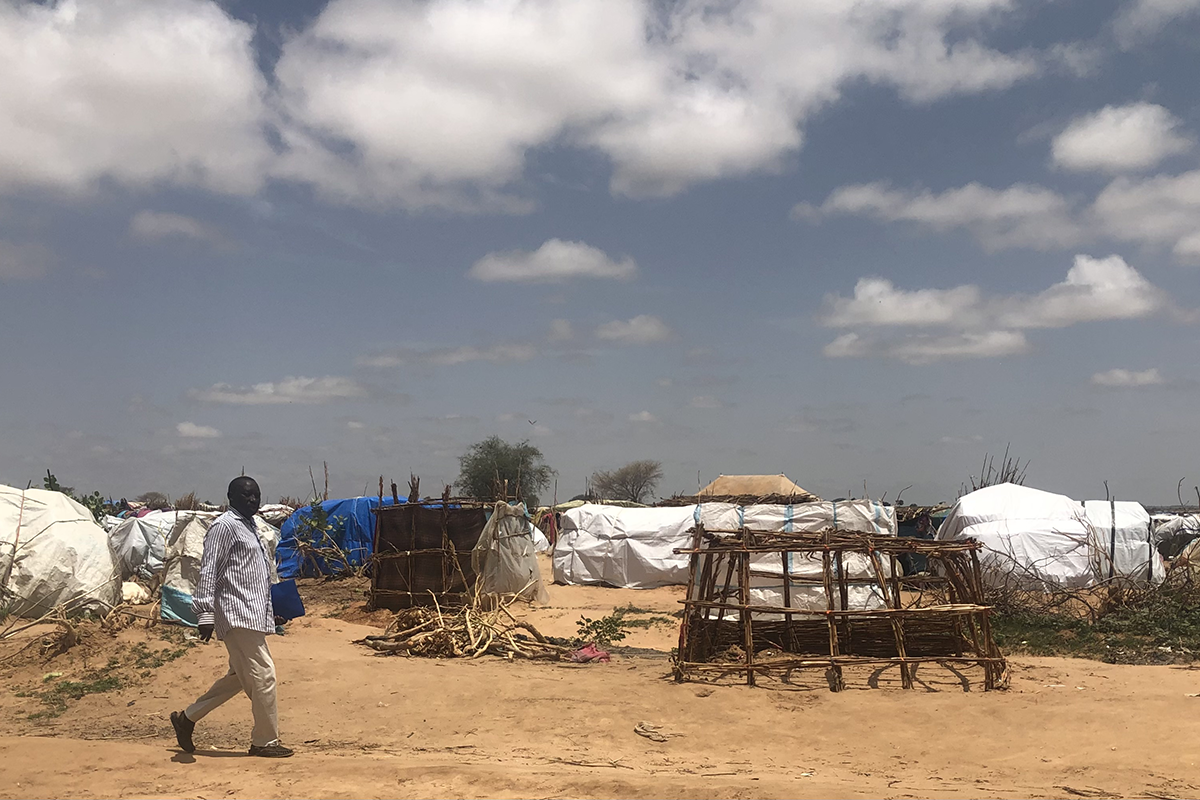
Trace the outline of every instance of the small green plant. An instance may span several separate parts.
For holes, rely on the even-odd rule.
[[[17,696],[30,697],[37,696],[47,708],[41,711],[28,714],[29,719],[45,719],[57,717],[67,710],[69,701],[77,700],[89,694],[94,694],[117,690],[123,687],[122,679],[114,672],[120,664],[113,659],[105,667],[88,674],[81,681],[60,680],[51,687],[41,691],[18,692]]]
[[[654,626],[674,627],[678,624],[675,620],[651,609],[635,607],[632,603],[622,607],[614,607],[612,614],[593,619],[582,615],[577,623],[578,632],[575,640],[578,645],[594,642],[601,647],[608,647],[622,640],[634,629],[648,629]]]
[[[578,632],[577,637],[577,643],[581,645],[592,642],[601,647],[608,647],[624,639],[629,631],[624,624],[625,611],[621,609],[614,609],[613,613],[597,619],[593,619],[582,615],[577,623]]]
[[[89,495],[84,495],[78,499],[80,503],[86,507],[90,511],[97,522],[102,522],[106,513],[106,503],[102,495],[98,491],[94,491]]]
[[[318,497],[313,499],[307,514],[298,515],[295,531],[296,545],[303,563],[310,564],[315,574],[328,574],[334,577],[360,576],[364,573],[365,565],[354,565],[349,555],[338,544],[331,534],[335,529],[344,527],[344,518],[337,516],[330,517]]]
[[[71,497],[73,496],[73,489],[70,487],[64,487],[59,484],[55,475],[47,468],[46,476],[43,480],[43,486],[45,490],[59,492]]]
[[[191,647],[187,645],[175,649],[167,648],[152,650],[142,641],[133,646],[131,653],[135,667],[142,670],[158,668],[185,655]]]

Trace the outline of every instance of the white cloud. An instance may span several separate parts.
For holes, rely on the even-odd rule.
[[[1176,257],[1185,262],[1200,263],[1200,169],[1173,176],[1162,175],[1143,179],[1119,178],[1110,183],[1095,199],[1091,211],[1098,225],[1110,236],[1131,241],[1171,246]]]
[[[1078,254],[1065,280],[1034,295],[1019,294],[987,297],[973,284],[946,289],[905,290],[896,288],[892,282],[878,277],[861,278],[856,284],[853,297],[828,296],[822,322],[829,327],[945,327],[963,329],[996,327],[1009,329],[1056,328],[1089,321],[1143,318],[1171,306],[1168,297],[1119,256],[1113,255],[1100,259]]]
[[[1100,259],[1078,254],[1065,280],[1032,297],[1014,296],[999,303],[1008,308],[997,317],[1000,325],[1016,328],[1057,328],[1090,321],[1144,318],[1170,306],[1168,297],[1119,256],[1113,255]]]
[[[149,240],[169,238],[187,238],[204,241],[220,242],[221,236],[216,230],[204,223],[191,217],[173,213],[144,210],[136,213],[131,219],[129,231],[132,235],[140,239]]]
[[[475,263],[467,273],[470,277],[487,282],[526,282],[543,283],[558,282],[573,278],[630,279],[637,273],[637,266],[632,258],[613,259],[597,248],[579,242],[550,239],[534,251],[514,251],[490,253]]]
[[[797,3],[793,0],[738,0],[717,5],[693,1],[664,5],[637,0],[499,0],[489,3],[449,0],[399,4],[373,0],[332,0],[310,27],[286,40],[277,66],[286,150],[277,174],[313,184],[333,198],[424,206],[528,208],[515,191],[531,148],[559,144],[597,150],[613,162],[612,191],[632,195],[667,195],[699,181],[776,169],[801,146],[803,125],[810,115],[838,99],[845,83],[864,81],[896,88],[911,103],[1007,87],[1043,69],[1033,53],[1006,54],[983,46],[977,38],[995,13],[1011,9],[1012,0],[906,0],[884,3]]]
[[[176,425],[176,429],[179,436],[185,438],[218,438],[222,435],[220,431],[213,427],[200,425],[190,422],[181,422]]]
[[[550,322],[549,340],[553,342],[562,342],[571,340],[574,336],[573,328],[569,320],[563,319],[555,319]]]
[[[1193,140],[1179,132],[1179,120],[1164,107],[1146,102],[1140,102],[1122,106],[1107,106],[1098,111],[1076,118],[1052,141],[1052,156],[1056,165],[1073,170],[1096,170],[1108,172],[1140,171],[1153,167],[1168,157],[1185,153],[1195,145]]]
[[[1064,280],[1038,293],[986,296],[977,286],[965,285],[948,289],[898,290],[891,281],[875,277],[859,279],[852,297],[826,296],[822,323],[828,327],[856,329],[837,337],[822,350],[827,357],[891,357],[911,363],[928,363],[942,359],[997,357],[1022,353],[1030,347],[1023,330],[1066,327],[1085,322],[1146,318],[1161,312],[1183,320],[1190,315],[1175,308],[1168,296],[1116,254],[1102,259],[1079,254]],[[881,336],[863,332],[881,328],[907,328],[942,329],[936,332]]]
[[[87,190],[104,178],[137,188],[170,182],[239,193],[253,192],[260,186],[270,151],[263,137],[265,81],[257,68],[252,44],[253,26],[230,18],[216,3],[193,0],[75,0],[55,4],[0,2],[0,97],[0,190],[21,186],[45,187],[75,192]]]
[[[425,354],[425,360],[429,363],[437,365],[453,365],[477,361],[498,362],[525,361],[535,358],[538,352],[533,346],[524,344],[500,344],[481,348],[469,346],[433,351]]]
[[[976,310],[981,302],[981,292],[976,286],[966,285],[945,290],[925,289],[911,291],[897,290],[890,280],[874,277],[860,278],[856,284],[853,298],[827,297],[828,312],[823,322],[830,327],[852,327],[860,325],[888,325],[933,326],[954,324]]]
[[[348,420],[346,424],[348,429],[356,430],[360,430],[365,428],[365,424],[360,421],[354,420]]]
[[[1176,19],[1200,12],[1200,0],[1129,0],[1114,20],[1114,33],[1123,48],[1129,49],[1158,33],[1170,23]]]
[[[537,357],[538,351],[533,345],[517,343],[500,343],[484,347],[467,346],[434,348],[425,350],[410,348],[399,348],[386,353],[359,357],[354,361],[357,366],[373,368],[392,368],[411,363],[420,363],[438,366],[450,366],[479,361],[497,363],[527,361]]]
[[[630,421],[642,423],[654,423],[658,421],[657,417],[648,411],[643,410],[643,411],[629,414],[629,419]]]
[[[1165,383],[1157,368],[1153,368],[1138,372],[1119,368],[1115,368],[1107,371],[1095,373],[1091,377],[1091,384],[1111,388],[1130,388],[1157,385]]]
[[[856,358],[869,357],[890,358],[916,365],[924,365],[943,360],[973,358],[993,358],[1020,354],[1030,349],[1023,332],[998,330],[981,332],[956,332],[944,334],[921,334],[899,337],[870,336],[852,332],[838,337],[823,348],[823,355],[832,358]]]
[[[814,219],[838,214],[867,216],[887,222],[907,222],[922,225],[940,231],[967,229],[988,249],[1016,246],[1051,248],[1072,244],[1081,238],[1081,228],[1073,219],[1069,202],[1057,193],[1040,186],[1018,184],[999,190],[972,183],[942,192],[897,190],[881,183],[844,186],[836,190],[818,207],[800,203],[793,210],[793,218]]]
[[[694,396],[689,403],[689,407],[700,409],[722,409],[726,407],[726,404],[718,398],[710,395]]]
[[[1014,8],[1014,0],[895,0],[853,3],[798,3],[793,0],[655,3],[648,0],[431,0],[331,0],[307,27],[287,34],[269,82],[257,67],[253,24],[233,19],[215,0],[71,0],[43,3],[0,2],[0,189],[27,185],[83,192],[106,180],[141,189],[176,183],[235,193],[254,193],[270,177],[312,185],[327,198],[356,204],[527,212],[533,205],[522,193],[529,152],[541,147],[570,147],[599,153],[612,164],[611,190],[626,195],[669,195],[701,181],[780,169],[798,152],[809,117],[838,100],[846,86],[863,82],[893,88],[908,102],[925,103],[945,96],[1002,89],[1068,60],[1054,50],[1002,52],[981,43],[998,17]],[[278,132],[279,154],[266,135],[268,128]]]
[[[16,244],[0,240],[0,281],[34,279],[42,277],[48,272],[53,257],[50,251],[42,245],[34,244]]]
[[[664,341],[670,338],[671,330],[660,318],[650,315],[639,315],[627,321],[616,320],[600,325],[596,331],[596,336],[600,339],[623,345],[644,345]]]
[[[365,387],[350,378],[330,376],[316,378],[300,377],[288,377],[278,382],[266,382],[247,387],[235,387],[222,383],[215,384],[208,389],[200,390],[194,389],[189,392],[190,397],[205,402],[240,405],[299,404],[320,404],[363,397],[367,394]]]

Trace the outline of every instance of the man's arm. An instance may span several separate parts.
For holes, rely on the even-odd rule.
[[[192,601],[192,609],[196,613],[199,627],[211,626],[215,625],[215,588],[218,577],[225,571],[232,540],[232,533],[226,523],[222,522],[213,525],[205,535],[199,580]]]

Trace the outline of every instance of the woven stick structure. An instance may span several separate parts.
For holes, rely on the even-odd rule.
[[[462,606],[470,603],[477,578],[471,566],[471,555],[486,522],[485,508],[481,503],[450,498],[447,491],[440,500],[385,506],[375,510],[376,524],[369,604],[372,609],[381,608],[394,610],[439,603],[443,606]]]
[[[829,530],[819,533],[783,533],[748,530],[708,531],[697,525],[691,548],[676,551],[690,556],[689,584],[675,665],[676,680],[712,680],[739,674],[752,687],[759,676],[772,675],[787,681],[796,670],[822,669],[833,692],[845,688],[844,671],[851,667],[898,668],[903,688],[913,688],[917,665],[931,663],[947,667],[969,688],[963,668],[981,668],[985,691],[1007,684],[1007,665],[992,636],[989,607],[984,604],[977,541],[949,542],[878,536]],[[925,575],[904,577],[898,557],[908,552],[925,556],[930,567]]]

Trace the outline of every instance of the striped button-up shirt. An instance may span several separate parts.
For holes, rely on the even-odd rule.
[[[238,628],[268,633],[275,632],[274,615],[270,596],[271,572],[266,551],[257,533],[254,521],[231,509],[214,520],[205,537],[199,581],[191,604],[200,624],[213,624],[216,636],[222,640],[230,629]]]

